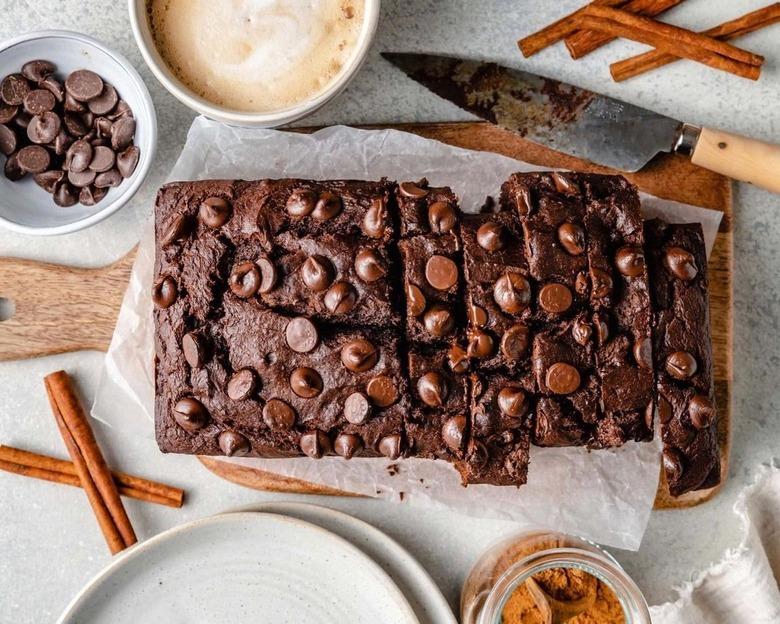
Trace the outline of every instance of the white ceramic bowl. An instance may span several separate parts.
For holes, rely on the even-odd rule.
[[[174,97],[193,110],[210,118],[230,125],[252,127],[275,127],[289,123],[310,114],[341,93],[363,64],[374,38],[379,18],[380,0],[364,0],[364,23],[354,51],[349,62],[342,71],[326,89],[315,97],[294,106],[276,111],[260,113],[249,113],[230,109],[216,105],[199,96],[180,81],[168,67],[156,48],[149,23],[147,7],[149,0],[128,0],[131,23],[136,42],[149,68],[160,82]]]
[[[0,44],[0,77],[19,71],[25,62],[36,59],[50,60],[57,65],[56,75],[63,78],[72,71],[82,68],[94,71],[115,87],[120,95],[131,107],[137,123],[135,142],[141,152],[139,162],[133,175],[119,186],[110,190],[102,201],[90,207],[79,204],[66,208],[55,205],[52,198],[28,176],[17,182],[11,182],[0,172],[0,224],[19,233],[38,235],[55,235],[73,232],[90,226],[106,218],[118,210],[130,200],[144,180],[154,159],[157,142],[157,121],[151,97],[140,76],[127,59],[98,41],[86,35],[68,31],[41,31],[20,36]]]

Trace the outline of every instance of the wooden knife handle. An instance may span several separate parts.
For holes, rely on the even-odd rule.
[[[126,289],[136,252],[135,248],[118,261],[108,266],[96,269],[80,269],[66,266],[12,258],[0,258],[0,298],[10,300],[14,314],[5,320],[0,317],[0,361],[35,357],[84,349],[107,350],[111,340],[120,306]]]
[[[780,193],[780,145],[771,144],[718,130],[702,128],[691,158],[692,163],[740,181],[751,183],[775,193]]]

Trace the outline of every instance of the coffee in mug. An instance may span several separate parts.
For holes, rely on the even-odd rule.
[[[148,11],[150,26],[157,49],[168,67],[185,86],[204,99],[219,106],[243,112],[259,113],[283,110],[315,97],[326,89],[339,75],[354,53],[363,24],[365,0],[149,0]]]

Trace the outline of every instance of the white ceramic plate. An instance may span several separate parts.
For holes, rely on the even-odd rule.
[[[144,180],[154,159],[157,141],[157,128],[156,115],[150,95],[142,79],[126,58],[89,36],[69,31],[44,31],[28,34],[0,43],[0,78],[19,71],[24,63],[36,59],[50,60],[57,65],[56,76],[62,79],[71,71],[82,68],[94,71],[116,88],[119,94],[131,107],[137,124],[134,142],[141,150],[139,162],[132,176],[117,187],[110,190],[106,197],[95,206],[89,207],[78,204],[66,209],[55,205],[51,196],[35,184],[30,175],[18,182],[9,182],[0,169],[0,224],[19,233],[41,235],[62,234],[79,230],[99,222],[118,210],[130,200]],[[4,164],[6,157],[0,157],[0,164]]]
[[[121,554],[77,596],[58,621],[62,624],[164,622],[168,624],[227,622],[234,624],[293,622],[300,624],[362,623],[371,624],[419,624],[410,605],[388,575],[359,549],[340,537],[308,522],[277,514],[246,512],[220,515],[189,523],[165,532]]]
[[[453,614],[447,601],[434,581],[418,561],[400,545],[377,528],[350,515],[324,507],[305,503],[283,502],[274,502],[251,506],[246,509],[289,516],[315,524],[349,541],[381,566],[393,580],[406,597],[421,624],[457,624],[457,620]]]

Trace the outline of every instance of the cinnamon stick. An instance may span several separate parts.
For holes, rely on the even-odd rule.
[[[59,429],[73,462],[82,485],[92,506],[102,530],[113,554],[137,542],[137,540],[109,469],[98,446],[83,410],[76,396],[68,375],[63,371],[58,371],[47,376],[44,381],[51,406]]]
[[[581,58],[617,39],[607,33],[588,30],[579,30],[565,38],[565,44],[572,58],[577,59]],[[684,0],[632,0],[620,8],[624,11],[648,17],[655,17],[680,4]]]
[[[760,66],[738,61],[714,52],[690,41],[687,35],[696,35],[687,31],[671,26],[678,34],[670,36],[664,31],[636,29],[629,25],[623,23],[586,14],[582,18],[581,22],[584,28],[601,31],[650,45],[664,52],[677,55],[741,77],[756,80],[760,77]]]
[[[687,48],[697,48],[745,64],[759,67],[764,63],[764,58],[757,54],[743,50],[725,42],[675,26],[605,6],[590,5],[584,12],[585,19],[598,18],[614,24],[615,34],[637,41],[658,47],[651,40],[659,40],[664,44],[671,42],[680,48],[681,52]]]
[[[589,5],[570,14],[534,33],[518,41],[518,45],[524,57],[529,57],[554,44],[566,38],[579,29],[579,22],[582,15],[589,6],[620,6],[628,0],[594,0]]]
[[[0,445],[0,469],[16,474],[77,487],[82,487],[74,463],[23,450]],[[178,508],[183,504],[184,492],[180,489],[117,471],[111,472],[121,496],[152,503]]]
[[[775,3],[701,32],[705,35],[725,41],[731,40],[780,22],[780,3]],[[614,80],[619,82],[651,71],[680,60],[679,56],[658,50],[651,51],[613,63],[610,68]]]

